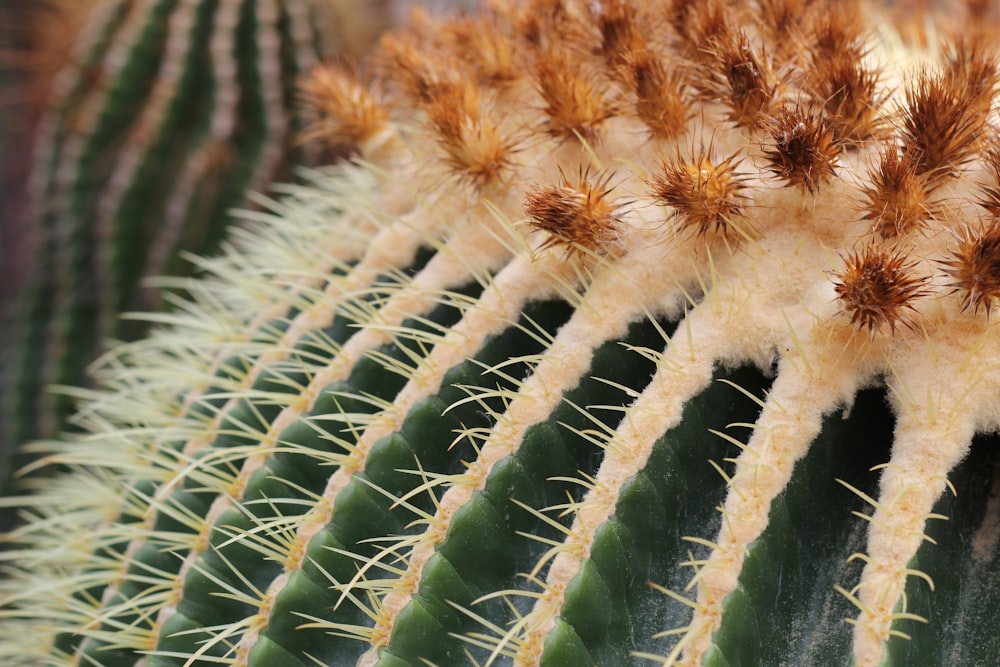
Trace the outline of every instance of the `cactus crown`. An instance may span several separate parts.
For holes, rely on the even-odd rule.
[[[114,349],[94,371],[102,382],[74,419],[87,435],[41,444],[49,463],[71,469],[21,500],[28,521],[12,534],[0,616],[0,654],[8,665],[360,665],[807,664],[974,664],[993,649],[997,592],[985,581],[1000,570],[995,503],[988,501],[995,455],[972,441],[1000,427],[1000,332],[990,318],[1000,291],[1000,151],[994,138],[998,38],[981,3],[968,3],[963,33],[901,32],[874,8],[854,3],[496,0],[480,15],[440,22],[417,14],[415,29],[388,36],[368,64],[316,68],[302,88],[318,119],[308,133],[354,154],[352,162],[306,173],[309,185],[280,187],[267,215],[249,215],[218,257],[199,260],[202,278],[172,283],[189,294],[146,340]]]

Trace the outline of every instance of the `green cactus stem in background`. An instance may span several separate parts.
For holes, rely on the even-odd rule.
[[[495,0],[481,13],[439,22],[418,14],[413,29],[387,35],[368,64],[318,67],[301,85],[309,105],[325,114],[308,134],[353,147],[354,161],[311,171],[231,233],[218,256],[197,260],[200,276],[169,283],[185,294],[143,340],[118,347],[93,369],[98,383],[72,421],[80,434],[35,446],[61,473],[3,504],[23,509],[0,587],[0,662],[7,665],[189,666],[713,665],[986,665],[1000,652],[1000,487],[997,482],[1000,351],[1000,143],[996,140],[997,21],[981,2],[893,19],[880,7],[859,3]]]
[[[94,4],[85,17],[71,61],[54,83],[48,114],[41,120],[30,192],[33,204],[29,219],[30,257],[4,257],[11,263],[28,264],[18,309],[6,313],[4,380],[0,388],[0,444],[4,453],[30,438],[53,435],[70,409],[69,396],[48,391],[50,385],[79,385],[105,337],[130,338],[141,330],[136,323],[119,319],[120,312],[158,305],[142,282],[152,276],[187,272],[181,252],[207,252],[217,247],[230,218],[228,209],[245,202],[248,188],[264,189],[272,178],[289,176],[288,161],[310,160],[296,143],[296,78],[340,48],[328,4],[311,0],[110,0]]]

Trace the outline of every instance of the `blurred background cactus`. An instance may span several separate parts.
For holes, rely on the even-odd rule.
[[[0,108],[0,135],[5,157],[0,180],[4,209],[2,229],[3,266],[0,392],[0,490],[8,480],[10,454],[19,443],[57,433],[70,409],[71,399],[50,387],[84,384],[84,368],[95,359],[106,339],[133,339],[144,327],[118,317],[123,311],[161,308],[156,292],[144,283],[152,276],[186,274],[185,252],[208,253],[217,247],[235,206],[252,205],[245,193],[266,190],[269,181],[291,179],[293,165],[316,163],[320,150],[301,145],[296,80],[322,59],[356,55],[370,46],[384,29],[405,17],[408,3],[385,0],[170,0],[50,1],[6,2],[0,9],[0,49],[7,51],[0,74],[6,101]]]

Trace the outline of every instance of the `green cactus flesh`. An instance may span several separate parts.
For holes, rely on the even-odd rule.
[[[116,348],[93,370],[99,384],[73,419],[80,434],[34,446],[61,474],[37,481],[34,494],[3,501],[22,510],[0,585],[0,662],[6,665],[177,666],[679,665],[988,665],[1000,651],[1000,489],[997,485],[1000,332],[990,311],[1000,293],[999,151],[992,137],[997,76],[990,23],[972,14],[965,41],[923,32],[922,40],[945,47],[912,47],[874,7],[817,4],[774,25],[738,6],[675,2],[654,17],[641,4],[537,1],[438,24],[420,16],[420,30],[388,37],[375,58],[385,72],[362,87],[364,70],[331,65],[303,83],[327,116],[314,134],[353,144],[356,161],[302,173],[304,184],[278,187],[265,213],[246,213],[218,256],[197,260],[201,277],[172,282],[184,295],[145,339]],[[850,99],[829,92],[851,84]]]

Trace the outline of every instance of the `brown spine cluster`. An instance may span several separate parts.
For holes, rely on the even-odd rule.
[[[822,13],[814,24],[808,61],[802,84],[812,103],[822,109],[832,126],[835,140],[849,146],[855,146],[879,135],[881,128],[878,111],[884,101],[884,96],[879,93],[879,75],[877,70],[866,66],[864,59],[866,52],[860,30],[856,7],[848,3],[836,10]]]
[[[553,137],[560,140],[579,138],[591,143],[600,140],[600,131],[604,122],[618,113],[607,86],[602,83],[586,64],[582,64],[575,54],[564,47],[552,47],[538,54],[535,63],[534,73],[538,91],[544,103],[544,112],[547,118],[545,129]]]
[[[746,33],[741,30],[723,30],[704,51],[708,58],[702,66],[704,73],[702,88],[707,98],[723,103],[728,109],[728,119],[739,127],[756,128],[761,125],[777,94],[777,82],[766,55],[754,47]]]
[[[977,314],[981,308],[989,318],[993,305],[1000,296],[1000,222],[996,217],[986,224],[985,228],[975,232],[966,228],[951,258],[943,262],[944,272],[952,279],[950,285],[952,292],[962,296],[962,312],[970,311]]]
[[[641,49],[630,54],[627,65],[633,91],[636,97],[635,111],[638,117],[648,129],[653,138],[667,140],[679,137],[684,131],[693,113],[693,107],[685,93],[683,76],[679,70],[670,73],[654,51],[647,49]]]
[[[718,235],[733,241],[751,234],[744,214],[747,203],[744,175],[738,171],[741,160],[738,154],[734,154],[720,161],[712,160],[709,151],[704,150],[688,159],[678,158],[671,162],[663,162],[660,171],[652,176],[650,184],[655,202],[672,208],[674,218],[680,222],[682,228],[695,231],[698,236]]]
[[[563,174],[560,186],[536,186],[526,196],[524,207],[530,226],[549,234],[542,247],[564,246],[569,254],[582,254],[591,253],[603,256],[613,254],[619,245],[623,208],[628,204],[613,200],[611,196],[614,188],[610,184],[610,174],[594,179],[588,172],[581,172],[575,182],[568,180]]]
[[[389,121],[389,112],[371,91],[371,86],[361,80],[356,69],[340,64],[319,64],[299,84],[303,95],[304,106],[318,115],[319,119],[304,134],[303,141],[319,139],[333,146],[354,150],[386,128]]]
[[[919,73],[905,90],[906,106],[903,110],[900,125],[903,144],[920,173],[927,173],[937,178],[955,174],[962,165],[969,161],[976,151],[985,121],[984,112],[964,96],[970,85],[963,77],[947,76],[936,76],[924,71]]]
[[[512,164],[511,159],[516,149],[516,139],[504,136],[498,126],[488,117],[483,114],[478,87],[473,81],[465,80],[452,85],[441,85],[436,96],[424,104],[424,109],[436,134],[437,141],[444,154],[444,162],[457,177],[479,189],[488,185],[502,182],[504,174]]]
[[[645,49],[647,45],[639,26],[639,18],[637,6],[632,0],[608,0],[604,2],[592,4],[590,11],[600,36],[597,51],[603,58],[608,68],[614,73],[627,65],[631,53]]]
[[[905,254],[898,249],[888,250],[874,246],[868,246],[860,251],[852,251],[844,259],[845,267],[834,280],[834,288],[842,306],[842,313],[850,315],[850,322],[861,329],[867,329],[871,335],[887,326],[891,333],[895,333],[898,324],[913,328],[914,324],[909,312],[914,310],[914,300],[927,294],[927,278],[914,276],[915,262],[909,261]]]
[[[764,127],[773,140],[773,144],[764,147],[764,152],[770,171],[789,185],[800,186],[814,194],[818,189],[819,185],[835,175],[834,166],[841,150],[840,145],[835,141],[832,126],[822,115],[806,113],[801,107],[784,106],[764,122]]]
[[[879,238],[890,240],[902,237],[914,230],[922,228],[935,215],[936,207],[930,202],[932,189],[928,174],[920,172],[910,153],[903,153],[894,146],[888,146],[882,150],[878,165],[869,172],[870,184],[862,186],[862,192],[865,198],[863,219],[872,221],[872,232]]]

